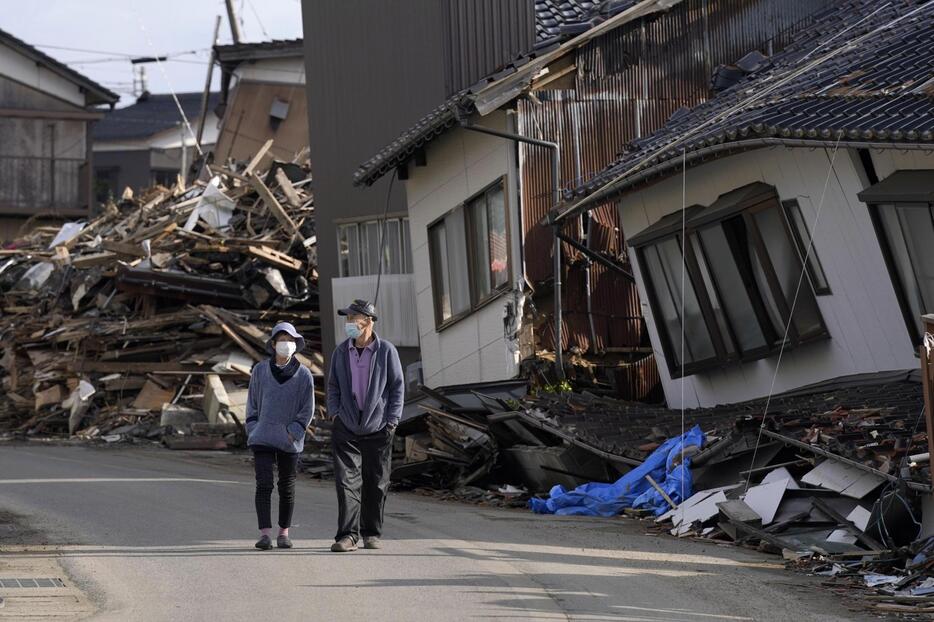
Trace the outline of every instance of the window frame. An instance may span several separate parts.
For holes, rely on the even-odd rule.
[[[793,236],[792,240],[798,252],[801,262],[806,265],[808,274],[815,297],[820,296],[832,295],[832,291],[820,258],[816,252],[813,237],[813,232],[808,228],[800,202],[797,198],[781,200],[781,209],[787,228],[791,231]],[[793,207],[797,209],[802,219],[802,225],[806,230],[810,243],[810,253],[807,252],[807,246],[801,237],[797,227],[792,226],[792,218],[789,212]],[[819,270],[823,286],[819,288],[815,286],[819,279],[814,270]],[[804,262],[807,255],[808,261]]]
[[[382,226],[383,218],[367,218],[363,219],[343,220],[334,220],[337,242],[338,278],[349,278],[367,276],[375,276],[377,272],[369,272],[367,264],[369,259],[365,242],[367,237],[364,232],[367,225],[376,224],[378,234],[382,236]],[[383,274],[411,274],[413,268],[410,253],[409,216],[396,213],[385,218],[387,224],[392,221],[398,221],[400,226],[399,247],[401,272],[386,272],[387,264],[383,263]],[[355,260],[357,268],[356,274],[347,274],[344,269],[340,245],[342,228],[353,227],[356,232],[357,253],[355,259],[351,258],[348,262],[352,265]]]
[[[787,220],[783,203],[775,189],[768,194],[760,193],[744,197],[734,205],[716,212],[713,217],[698,205],[686,208],[690,214],[683,231],[671,223],[659,229],[657,235],[636,235],[636,244],[630,244],[638,259],[643,282],[653,316],[658,319],[660,308],[656,286],[646,267],[645,249],[674,238],[680,246],[685,267],[685,278],[690,281],[707,330],[716,353],[714,357],[685,364],[680,359],[680,344],[673,344],[667,328],[659,326],[657,331],[671,378],[676,379],[700,372],[763,359],[773,355],[782,349],[790,349],[830,337],[810,278],[801,281],[801,287],[808,287],[814,297],[820,328],[812,334],[800,335],[792,317],[790,305],[755,218],[757,213],[776,208],[787,241],[791,246],[798,270],[807,269],[792,229]],[[727,313],[721,286],[710,269],[711,261],[700,232],[711,226],[722,227],[723,223],[736,217],[743,218],[752,251],[763,272],[768,292],[759,292],[748,300],[767,344],[750,350],[743,350],[736,336],[736,329]],[[723,335],[697,258],[704,260],[710,274],[710,282],[723,310],[727,335]],[[775,330],[764,300],[755,300],[768,294],[774,300],[777,312],[788,333],[783,345],[782,335]],[[768,338],[773,332],[776,338],[770,345]],[[729,338],[732,345],[728,350],[725,338]]]
[[[880,198],[867,203],[869,213],[884,260],[908,333],[913,345],[913,352],[915,356],[920,356],[918,348],[923,343],[923,334],[918,330],[916,318],[912,315],[909,302],[898,272],[893,251],[889,242],[879,209],[889,206],[896,210],[898,205],[916,205],[916,210],[925,207],[932,213],[932,221],[934,221],[934,203],[922,201],[899,200],[895,198],[888,200]],[[914,273],[912,277],[916,279]]]
[[[513,259],[511,240],[510,206],[507,179],[504,174],[427,224],[426,231],[429,242],[428,246],[433,306],[436,332],[440,332],[475,313],[501,296],[511,288]],[[467,288],[470,299],[467,309],[443,319],[442,302],[439,293],[441,276],[438,272],[439,263],[435,258],[432,242],[432,230],[439,225],[443,225],[447,217],[459,208],[464,211],[464,228],[467,257]],[[489,293],[481,297],[477,295],[476,254],[479,247],[472,215],[472,205],[479,199],[484,198],[486,219],[486,244],[489,249],[490,235],[489,200],[485,198],[496,188],[501,188],[502,193],[506,243],[507,279],[502,285],[495,288],[492,267],[488,265],[488,275],[490,287]]]

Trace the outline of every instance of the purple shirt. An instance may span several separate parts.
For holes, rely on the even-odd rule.
[[[358,408],[362,410],[365,406],[369,380],[371,362],[375,349],[376,340],[372,339],[370,343],[363,349],[362,354],[358,353],[354,340],[350,340],[348,345],[350,356],[349,361],[352,389],[355,399]]]

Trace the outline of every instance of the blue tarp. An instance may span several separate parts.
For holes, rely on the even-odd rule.
[[[693,493],[689,457],[684,464],[673,464],[682,452],[682,447],[703,447],[705,436],[698,425],[681,436],[670,439],[660,446],[640,465],[623,476],[613,484],[597,483],[587,483],[568,492],[562,485],[553,486],[547,499],[530,499],[529,506],[533,512],[544,514],[606,516],[618,515],[626,507],[640,507],[652,509],[659,515],[668,510],[668,504],[644,477],[649,474],[677,504]],[[684,484],[684,497],[682,497],[682,480]]]

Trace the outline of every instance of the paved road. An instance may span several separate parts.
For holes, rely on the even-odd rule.
[[[244,455],[176,453],[161,450],[30,446],[0,445],[0,508],[32,517],[29,523],[44,533],[42,541],[26,532],[23,550],[7,546],[4,554],[37,557],[60,555],[64,567],[100,608],[94,620],[459,620],[477,618],[567,620],[699,621],[770,620],[854,620],[853,614],[816,587],[816,581],[783,571],[772,558],[729,547],[646,535],[637,522],[624,520],[540,517],[517,511],[484,509],[403,495],[389,498],[386,549],[334,555],[327,551],[337,515],[331,484],[300,480],[293,537],[297,550],[261,552],[250,549],[255,538],[250,467]]]

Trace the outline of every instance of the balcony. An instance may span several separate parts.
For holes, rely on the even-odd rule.
[[[83,158],[58,158],[0,155],[0,215],[45,215],[82,216],[88,214],[88,165]]]

